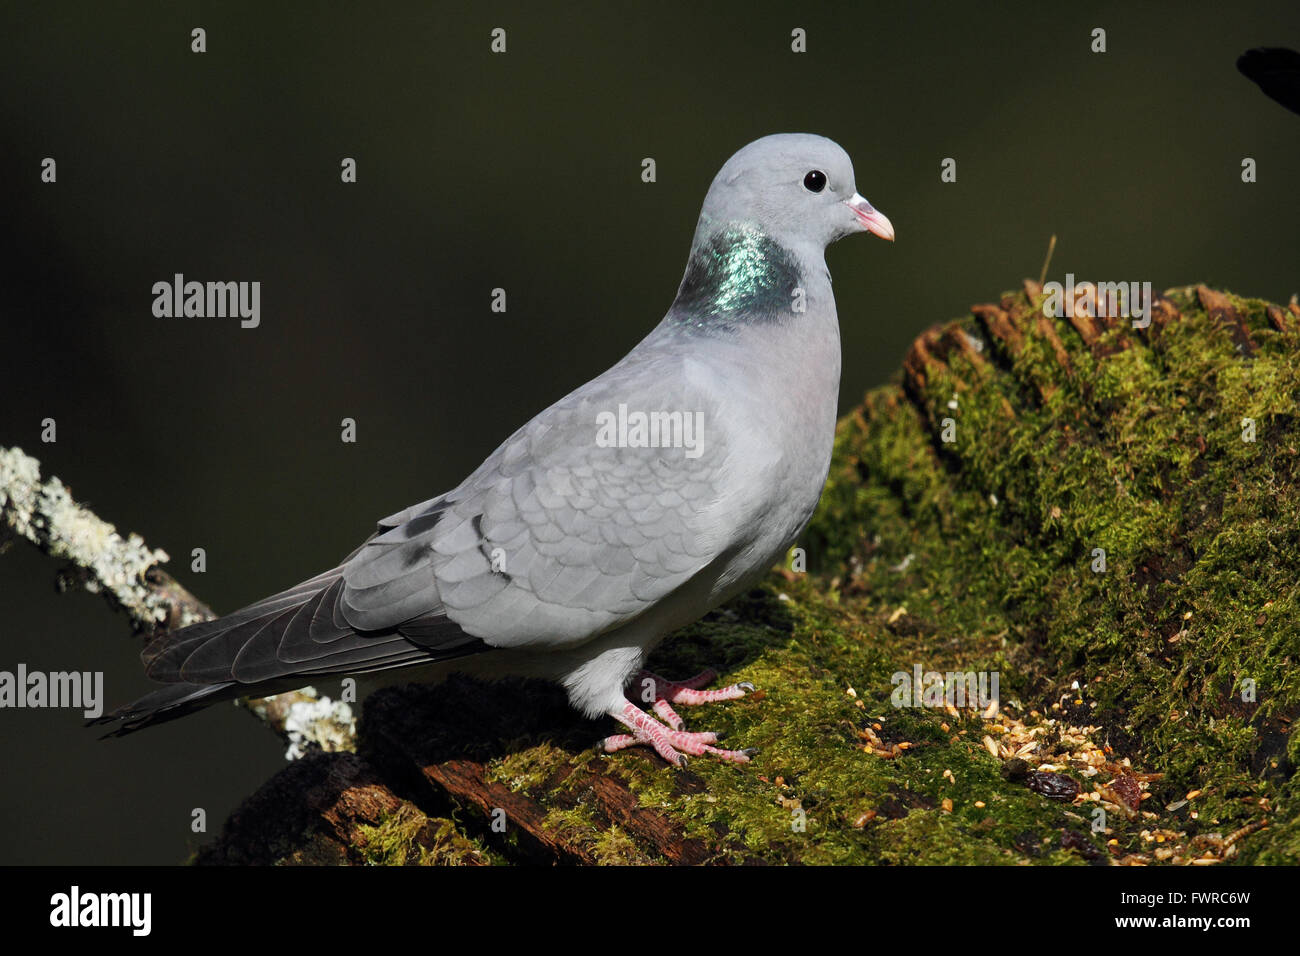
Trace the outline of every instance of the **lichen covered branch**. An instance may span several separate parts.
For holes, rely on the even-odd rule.
[[[147,637],[214,618],[214,612],[159,566],[170,559],[165,551],[148,547],[138,534],[120,535],[114,526],[74,500],[66,486],[55,476],[42,481],[39,461],[17,448],[0,448],[0,544],[8,537],[22,538],[53,558],[66,562],[57,579],[62,590],[77,585],[92,593],[103,594],[113,606],[126,614],[136,631]],[[355,723],[349,705],[319,696],[314,689],[308,688],[271,698],[244,701],[245,706],[289,742],[290,760],[315,747],[332,751],[353,749]]]

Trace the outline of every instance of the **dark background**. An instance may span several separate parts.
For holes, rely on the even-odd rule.
[[[1252,45],[1300,46],[1300,8],[1293,2],[1268,5],[1181,4],[1163,9],[1109,3],[1070,13],[1046,4],[746,4],[439,5],[131,3],[8,5],[0,16],[0,281],[0,445],[20,445],[104,517],[172,554],[171,571],[220,612],[231,610],[329,567],[364,538],[377,518],[451,488],[522,421],[614,362],[662,317],[680,279],[700,203],[715,171],[740,146],[771,131],[817,131],[840,142],[854,159],[859,190],[894,221],[896,245],[861,236],[830,248],[844,342],[843,408],[893,374],[914,334],[1039,273],[1049,235],[1060,236],[1049,277],[1153,282],[1155,289],[1201,281],[1283,302],[1300,289],[1300,118],[1267,99],[1233,66]],[[190,809],[206,808],[211,838],[232,808],[283,764],[282,745],[251,718],[225,705],[128,739],[100,743],[72,711],[0,710],[0,863],[180,862],[201,838],[189,833]],[[0,557],[0,668],[103,670],[109,707],[147,690],[127,623],[92,596],[53,594],[54,563],[21,543]],[[197,280],[261,280],[262,327],[243,331],[236,319],[155,319],[151,285],[178,272]],[[359,183],[339,183],[341,157],[358,159]],[[208,573],[189,573],[190,548],[207,549]],[[339,442],[342,417],[358,420],[358,444]],[[489,53],[489,32],[507,28],[508,53]],[[1089,52],[1092,27],[1107,28],[1108,53]],[[489,312],[490,289],[507,289],[508,313]],[[192,27],[207,28],[208,53],[190,53]],[[57,185],[39,182],[43,157],[58,160]],[[58,444],[40,443],[40,420],[57,419]],[[939,182],[942,158],[957,158],[958,183]],[[809,52],[790,53],[790,30],[807,29]],[[1258,160],[1259,182],[1240,182],[1242,157]],[[640,182],[641,158],[656,158],[658,182]]]

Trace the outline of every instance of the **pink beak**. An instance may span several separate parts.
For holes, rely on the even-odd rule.
[[[895,237],[895,232],[891,222],[884,214],[876,210],[864,197],[856,193],[852,197],[843,201],[854,213],[864,229],[887,241],[893,241]]]

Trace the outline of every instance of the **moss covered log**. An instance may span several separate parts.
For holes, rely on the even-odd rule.
[[[611,728],[574,717],[553,688],[512,683],[393,689],[368,701],[359,730],[360,755],[322,755],[321,759],[356,760],[393,795],[363,826],[372,854],[340,850],[335,858],[369,862],[786,863],[1161,863],[1203,865],[1300,862],[1297,792],[1300,628],[1300,310],[1193,286],[1158,296],[1149,328],[1081,312],[1062,318],[1043,315],[1043,290],[1027,281],[1022,289],[917,339],[896,382],[873,391],[840,423],[835,461],[820,510],[792,558],[767,584],[673,637],[650,663],[659,674],[684,677],[709,665],[761,692],[684,717],[727,732],[728,744],[762,751],[748,767],[697,760],[676,773],[642,748],[604,756],[594,742]],[[955,685],[997,674],[998,702],[953,697]],[[259,825],[255,806],[236,814],[209,859]],[[411,832],[449,851],[412,850]],[[301,859],[301,847],[287,846],[276,858]]]

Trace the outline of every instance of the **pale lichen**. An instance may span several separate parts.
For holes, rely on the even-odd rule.
[[[284,732],[288,740],[286,759],[293,760],[303,756],[310,748],[315,747],[328,752],[351,751],[355,749],[356,720],[349,704],[322,696],[315,700],[299,700],[290,705],[284,724]],[[315,688],[307,687],[298,693],[305,695],[316,694]]]
[[[73,500],[63,483],[55,476],[42,483],[39,462],[16,448],[0,448],[0,517],[12,532],[32,543],[52,557],[70,562],[88,573],[78,576],[87,592],[106,593],[140,625],[154,625],[167,619],[167,607],[144,580],[146,570],[169,559],[161,549],[150,549],[136,533],[123,538],[113,526]]]
[[[39,461],[16,448],[0,448],[0,530],[26,540],[50,556],[65,562],[74,570],[59,577],[62,586],[75,581],[91,593],[104,594],[126,613],[138,630],[151,631],[166,623],[175,628],[208,619],[211,613],[174,581],[157,585],[148,579],[147,572],[170,560],[165,550],[149,548],[138,534],[120,535],[114,526],[74,500],[64,484],[55,476],[42,481]],[[245,707],[289,739],[288,759],[296,759],[312,746],[329,751],[355,750],[355,722],[348,704],[322,698],[310,687],[299,691],[247,703]]]

